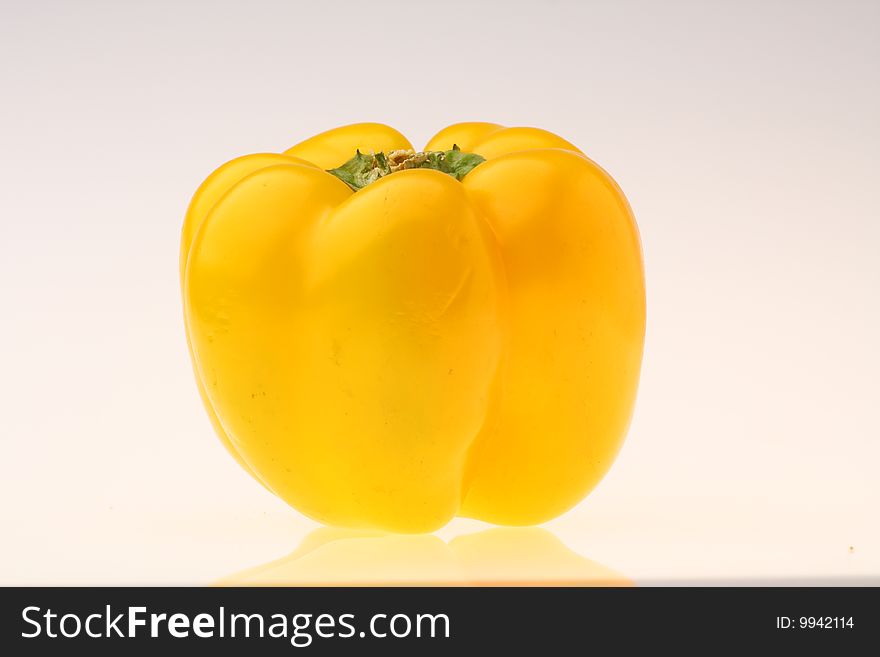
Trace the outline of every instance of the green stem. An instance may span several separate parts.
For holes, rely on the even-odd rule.
[[[400,150],[390,151],[387,155],[383,152],[364,154],[358,150],[355,156],[340,167],[327,171],[348,185],[352,190],[357,191],[382,177],[405,169],[424,168],[440,171],[460,180],[475,167],[486,160],[478,154],[462,152],[455,144],[451,150],[415,152],[411,150]]]

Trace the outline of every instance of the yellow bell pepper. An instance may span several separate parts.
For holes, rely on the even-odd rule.
[[[544,130],[465,122],[443,129],[417,154],[402,134],[382,124],[357,124],[322,133],[279,154],[247,155],[225,164],[207,178],[193,198],[183,225],[180,264],[186,327],[199,389],[218,435],[239,463],[265,486],[300,511],[326,524],[407,532],[432,531],[459,515],[507,525],[538,524],[567,510],[583,498],[608,471],[626,433],[635,400],[644,340],[645,304],[642,258],[637,228],[625,197],[612,179],[570,143]]]

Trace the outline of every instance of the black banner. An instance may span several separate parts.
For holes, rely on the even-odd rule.
[[[678,651],[691,650],[712,654],[719,648],[748,650],[767,655],[771,649],[822,648],[837,651],[879,644],[880,596],[877,588],[720,587],[710,588],[448,588],[8,588],[0,590],[3,655],[76,653],[102,655],[139,654],[190,655],[208,651],[221,654],[329,654],[448,655],[454,650],[487,647],[494,653],[536,651],[540,654],[589,654],[600,648],[628,652],[648,646]]]

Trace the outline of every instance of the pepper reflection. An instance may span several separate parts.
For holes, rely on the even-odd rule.
[[[633,582],[621,574],[573,552],[549,531],[538,528],[495,528],[454,538],[448,544],[435,535],[402,535],[329,528],[323,527],[310,533],[296,550],[286,557],[234,574],[216,583],[221,586],[360,585],[511,585],[632,586]]]

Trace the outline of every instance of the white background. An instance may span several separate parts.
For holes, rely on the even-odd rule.
[[[642,583],[735,580],[879,583],[880,551],[878,461],[880,230],[877,184],[880,177],[880,4],[873,2],[398,2],[225,2],[1,2],[0,7],[0,476],[0,583],[205,583],[290,553],[314,525],[251,482],[218,444],[198,400],[186,353],[177,280],[178,233],[192,191],[213,168],[239,154],[285,148],[321,130],[370,119],[394,125],[419,145],[448,123],[469,119],[538,126],[562,134],[613,174],[629,197],[642,231],[648,285],[649,323],[640,398],[628,440],[610,475],[581,506],[545,526],[570,549]],[[456,521],[439,533],[443,539],[485,528],[478,522]]]

